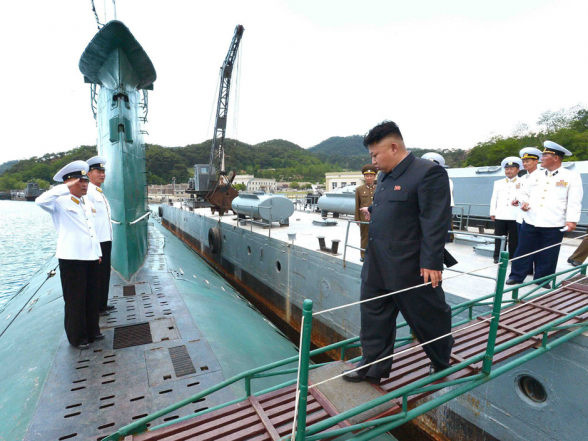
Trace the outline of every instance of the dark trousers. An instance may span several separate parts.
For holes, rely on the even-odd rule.
[[[516,220],[503,220],[495,219],[495,236],[507,236],[508,248],[509,253],[509,257],[511,260],[514,256],[518,246],[519,238],[517,224]],[[500,249],[501,242],[499,239],[495,239],[495,245],[494,256],[493,256],[495,260],[499,259],[501,250]]]
[[[519,283],[523,282],[528,273],[532,273],[533,267],[533,262],[535,262],[535,280],[556,273],[557,262],[560,250],[560,246],[556,246],[546,250],[512,262],[511,273],[509,277]],[[537,227],[523,222],[520,232],[519,245],[514,257],[522,256],[562,241],[564,233],[558,230],[564,227],[545,228]]]
[[[360,246],[363,250],[367,249],[368,243],[369,225],[365,224],[359,224],[361,241]],[[362,259],[365,255],[365,251],[360,251]]]
[[[99,268],[98,260],[94,261],[71,260],[59,259],[59,264],[63,296],[65,303],[65,317],[64,321],[66,334],[71,345],[78,346],[93,341],[94,337],[100,334],[98,304],[99,306],[99,293],[98,289],[99,283]]]
[[[444,292],[440,285],[434,289],[430,285],[365,303],[360,304],[361,322],[360,340],[362,347],[362,360],[358,363],[359,367],[393,354],[396,335],[396,320],[400,311],[419,342],[426,342],[451,332],[451,309],[445,301]],[[422,348],[436,367],[443,368],[450,366],[450,355],[454,340],[452,336],[448,336],[426,345]],[[360,372],[366,376],[377,378],[387,378],[391,370],[393,359],[391,358],[375,364]],[[361,288],[361,300],[372,298],[388,293],[389,290],[375,288],[362,281]]]
[[[575,261],[577,262],[584,263],[584,262],[588,256],[588,239],[584,238],[578,247],[570,257],[569,260]]]
[[[99,300],[99,310],[102,311],[106,310],[108,300],[111,269],[111,255],[112,241],[100,242],[102,254],[101,262],[99,265],[99,293],[100,291]]]

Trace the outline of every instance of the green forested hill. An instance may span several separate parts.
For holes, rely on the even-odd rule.
[[[8,161],[4,163],[0,164],[0,175],[2,175],[5,171],[9,169],[19,161],[17,160],[11,160],[13,161]]]
[[[307,150],[317,154],[335,156],[364,156],[367,152],[363,144],[363,136],[359,135],[353,135],[355,136],[343,137],[331,137],[312,147]]]
[[[312,153],[293,143],[283,140],[273,140],[254,145],[250,145],[236,140],[226,139],[225,145],[227,170],[233,170],[238,173],[254,174],[258,177],[274,178],[280,180],[295,180],[316,181],[323,180],[326,172],[342,170],[339,165],[331,163],[325,163]],[[188,170],[195,164],[205,164],[209,162],[211,140],[202,143],[171,149],[155,145],[148,145],[147,151],[148,165],[148,182],[156,184],[170,181],[172,176],[181,182],[186,182],[189,174]]]
[[[273,140],[253,145],[230,139],[226,140],[226,160],[227,170],[232,170],[240,174],[246,173],[261,177],[292,181],[323,181],[326,172],[346,170],[358,170],[371,159],[363,146],[360,135],[346,137],[332,137],[309,149],[305,149],[286,140]],[[436,150],[445,157],[448,167],[499,165],[503,158],[518,154],[520,149],[527,146],[541,147],[546,139],[559,143],[572,151],[574,155],[566,160],[588,160],[588,110],[580,107],[570,109],[543,113],[537,123],[540,129],[535,133],[524,127],[511,137],[497,136],[478,144],[470,150]],[[178,182],[186,182],[193,172],[193,164],[207,164],[209,160],[211,139],[202,143],[172,148],[148,144],[146,148],[148,183],[153,184],[169,183],[174,176]],[[97,154],[95,146],[82,146],[67,152],[53,153],[16,162],[7,170],[7,163],[0,165],[6,170],[0,176],[0,191],[24,188],[28,180],[37,180],[42,188],[48,188],[54,174],[68,162],[79,159],[85,160]],[[427,150],[416,148],[409,148],[417,156],[422,156]]]
[[[588,160],[588,109],[577,107],[567,110],[563,109],[557,112],[544,112],[537,123],[541,126],[541,130],[535,132],[524,130],[521,134],[508,137],[496,136],[484,142],[480,142],[469,152],[466,162],[466,166],[499,165],[506,156],[517,156],[521,148],[529,146],[542,148],[544,140],[550,140],[564,146],[574,154],[570,157],[565,157],[564,161]]]

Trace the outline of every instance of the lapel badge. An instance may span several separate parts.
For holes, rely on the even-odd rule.
[[[396,191],[401,190],[401,186],[395,186],[394,189]]]

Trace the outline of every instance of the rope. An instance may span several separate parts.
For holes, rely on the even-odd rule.
[[[399,352],[392,354],[388,356],[345,372],[333,377],[311,385],[310,384],[309,389],[320,385],[341,377],[350,373],[358,371],[370,366],[405,353],[413,351],[433,342],[449,336],[457,334],[465,330],[478,326],[483,323],[491,321],[495,316],[484,319],[479,319],[479,321],[471,325],[464,327],[423,343],[411,347]],[[531,300],[516,306],[502,313],[501,316],[503,317],[522,307],[524,307],[552,293],[553,292],[547,292]],[[577,283],[588,278],[588,275],[576,281],[572,282],[569,286]]]
[[[556,244],[551,245],[536,251],[534,251],[525,255],[519,256],[515,258],[509,260],[509,262],[513,262],[514,261],[522,258],[527,257],[533,254],[538,253],[547,249],[554,247],[559,246],[567,242],[578,239],[588,236],[588,233],[574,238],[568,239]]]
[[[341,309],[346,307],[355,305],[390,296],[394,295],[414,289],[430,285],[432,282],[425,283],[384,294],[380,296],[351,303],[344,305],[339,306],[324,310],[313,313],[313,316],[323,314],[334,310]],[[479,268],[474,270],[447,277],[442,280],[448,280],[454,278],[463,276],[479,271],[494,267],[500,265],[500,263],[496,264],[493,264],[486,267]]]
[[[97,24],[97,27],[99,31],[104,25],[103,24],[99,22],[99,18],[94,4],[94,0],[89,0],[91,1],[92,9],[93,13],[94,13]]]
[[[313,313],[313,316],[322,314],[336,310],[383,298],[422,287],[430,285],[432,282],[425,283],[388,293],[376,297],[355,302],[331,308]],[[561,242],[532,252],[509,260],[508,262],[511,262],[533,254],[538,253],[550,248],[561,245],[570,241],[586,237],[588,233],[577,237],[565,240]],[[484,267],[451,276],[443,278],[444,281],[463,276],[501,265],[498,263]]]

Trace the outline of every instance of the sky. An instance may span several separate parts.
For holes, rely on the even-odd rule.
[[[520,122],[533,127],[543,112],[585,104],[588,96],[588,59],[585,55],[588,3],[584,0],[252,0],[165,0],[116,0],[116,17],[127,25],[151,59],[159,76],[149,97],[148,143],[179,147],[211,138],[219,69],[225,57],[237,23],[245,27],[241,48],[238,101],[232,96],[227,136],[252,144],[274,139],[286,139],[307,149],[332,136],[347,136],[363,134],[383,119],[398,122],[407,146],[434,150],[446,148],[468,149],[494,135],[510,135]],[[97,131],[90,107],[90,91],[78,68],[79,57],[98,29],[89,0],[29,0],[2,3],[0,10],[3,19],[0,28],[0,162],[68,150],[81,145],[95,144]],[[112,0],[94,0],[101,23],[115,18]]]

